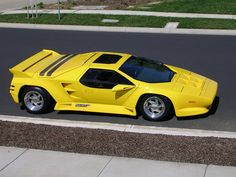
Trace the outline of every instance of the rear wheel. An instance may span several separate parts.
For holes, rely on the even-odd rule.
[[[166,120],[170,118],[173,111],[172,110],[172,105],[171,101],[167,98],[163,96],[159,95],[144,95],[140,100],[138,106],[138,110],[143,116],[143,118],[148,120],[155,121],[159,121]]]
[[[21,95],[21,103],[22,105],[28,112],[36,114],[45,113],[52,111],[55,105],[55,102],[48,92],[41,88],[37,87],[28,87],[24,89]]]

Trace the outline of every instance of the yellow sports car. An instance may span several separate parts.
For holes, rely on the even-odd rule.
[[[43,50],[10,69],[13,76],[10,88],[10,92],[15,102],[18,103],[30,113],[45,113],[54,110],[68,110],[94,112],[118,114],[130,115],[135,116],[140,114],[146,119],[155,121],[167,119],[172,112],[177,116],[189,116],[207,113],[209,111],[217,92],[217,82],[187,70],[161,63],[157,61],[135,56],[128,54],[108,52],[93,52],[81,54],[62,55],[51,50]]]

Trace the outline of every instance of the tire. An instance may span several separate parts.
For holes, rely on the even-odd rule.
[[[162,121],[167,120],[171,117],[173,112],[172,105],[171,101],[167,98],[163,96],[159,95],[144,95],[144,96],[140,98],[138,105],[138,109],[137,111],[142,115],[144,119],[152,121]]]
[[[45,90],[41,88],[37,87],[28,87],[24,89],[20,97],[20,100],[22,105],[29,113],[38,114],[47,113],[53,111],[55,104],[55,102],[49,93]]]

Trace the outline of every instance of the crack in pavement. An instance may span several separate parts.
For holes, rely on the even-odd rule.
[[[202,177],[206,177],[207,170],[209,166],[210,165],[206,165],[205,172],[204,171],[204,176]]]
[[[19,158],[27,151],[30,150],[28,148],[26,149],[19,155],[13,160],[6,165],[2,168],[0,169],[0,173],[1,172],[14,162]]]
[[[100,172],[97,176],[98,177],[101,175],[110,162],[112,161],[113,157],[111,157],[111,158]]]

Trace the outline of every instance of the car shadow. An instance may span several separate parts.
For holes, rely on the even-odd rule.
[[[220,103],[220,97],[218,96],[216,96],[210,109],[208,113],[203,114],[194,116],[181,117],[177,117],[177,120],[183,121],[186,120],[203,119],[209,117],[210,115],[214,115],[216,112]]]

